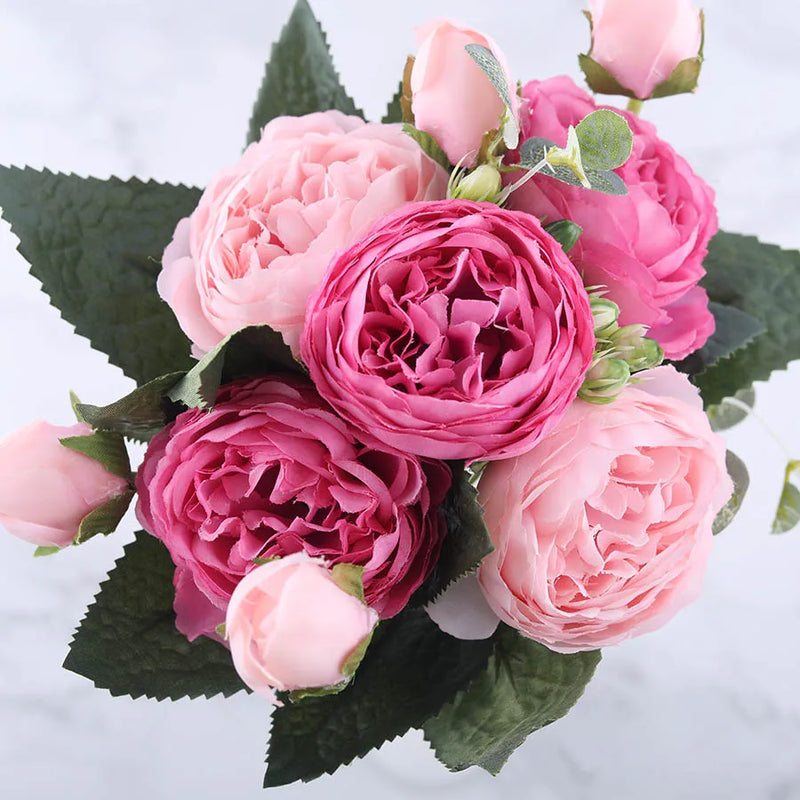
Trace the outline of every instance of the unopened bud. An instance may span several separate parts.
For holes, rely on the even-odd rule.
[[[450,192],[450,198],[455,199],[464,199],[479,202],[497,202],[503,188],[501,174],[494,166],[484,164],[479,166],[458,181]]]
[[[578,393],[579,397],[586,401],[598,404],[606,404],[612,402],[630,380],[630,369],[626,361],[615,358],[603,358],[590,368]]]
[[[645,337],[646,327],[639,325],[630,325],[622,328],[611,336],[611,339],[616,355],[627,362],[632,373],[656,367],[662,363],[664,356],[664,352],[657,342]]]
[[[615,329],[620,310],[617,304],[610,300],[602,298],[592,298],[590,301],[591,309],[594,319],[594,330],[597,337],[600,337],[611,332]]]

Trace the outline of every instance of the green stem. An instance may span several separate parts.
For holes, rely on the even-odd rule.
[[[642,109],[645,102],[637,98],[630,98],[627,107],[628,111],[637,115],[640,115]]]

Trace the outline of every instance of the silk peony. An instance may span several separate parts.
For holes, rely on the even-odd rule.
[[[533,217],[487,204],[455,200],[407,206],[380,221],[368,235],[337,257],[311,301],[302,352],[318,390],[346,419],[391,445],[408,452],[446,459],[497,459],[525,452],[554,425],[575,397],[591,361],[595,343],[589,299],[578,274],[559,245]]]
[[[71,544],[84,517],[110,500],[129,491],[127,480],[108,472],[100,462],[60,444],[60,438],[87,436],[94,432],[86,422],[64,427],[54,426],[38,419],[0,440],[0,525],[13,535],[32,544],[45,547],[64,547]]]
[[[452,164],[462,163],[467,167],[474,166],[485,133],[499,128],[504,105],[495,87],[464,48],[471,44],[481,45],[491,51],[503,70],[515,117],[518,110],[519,101],[516,84],[511,76],[504,55],[494,41],[475,30],[453,20],[435,19],[417,30],[418,51],[410,77],[414,123],[417,128],[430,134],[436,139]]]
[[[184,412],[152,440],[137,476],[138,518],[145,529],[165,543],[176,565],[175,575],[177,627],[190,638],[212,633],[223,620],[231,594],[241,579],[256,566],[254,559],[304,552],[334,564],[342,562],[361,565],[367,602],[384,618],[400,611],[434,565],[446,529],[438,508],[450,485],[450,473],[445,465],[403,454],[348,426],[329,409],[310,385],[303,381],[277,378],[239,382],[223,387],[211,412],[195,409]]]
[[[234,591],[227,609],[225,628],[234,666],[242,679],[254,692],[276,703],[275,690],[286,691],[332,687],[348,679],[350,670],[356,666],[347,662],[356,661],[378,621],[377,613],[351,594],[339,587],[323,559],[312,558],[303,551],[260,565],[242,579]]]
[[[630,191],[626,196],[612,196],[563,184],[543,173],[512,194],[509,205],[549,221],[570,218],[584,229],[570,256],[584,276],[587,285],[608,286],[608,297],[621,307],[620,324],[644,324],[650,327],[649,336],[661,345],[669,359],[681,359],[704,344],[715,328],[705,291],[696,284],[705,273],[702,265],[709,241],[718,228],[713,191],[667,143],[658,138],[654,125],[631,114],[614,109],[625,116],[633,132],[633,154],[618,171]],[[523,90],[525,101],[521,117],[523,137],[542,136],[564,145],[568,125],[574,125],[597,108],[590,96],[565,76],[528,83]]]
[[[671,366],[652,371],[655,378],[649,386],[646,372],[641,387],[628,386],[609,406],[576,401],[554,431],[522,457],[488,465],[481,479],[478,492],[495,549],[483,562],[478,575],[488,603],[503,621],[554,650],[567,653],[604,647],[659,627],[698,595],[712,540],[712,522],[733,491],[725,466],[725,441],[711,431],[696,390]]]
[[[168,302],[197,354],[210,350],[228,334],[252,324],[270,324],[295,351],[303,328],[307,299],[323,275],[332,256],[366,232],[376,219],[407,202],[445,197],[447,178],[445,171],[425,155],[399,125],[365,124],[361,119],[332,111],[299,117],[279,117],[265,126],[261,140],[250,145],[236,165],[219,173],[204,192],[194,214],[178,223],[172,243],[165,250],[157,291]]]

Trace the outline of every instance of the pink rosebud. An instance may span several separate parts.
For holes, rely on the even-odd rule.
[[[504,72],[515,118],[518,110],[518,101],[516,85],[511,76],[504,55],[493,40],[470,28],[452,20],[434,19],[416,30],[418,51],[411,74],[412,109],[415,127],[432,135],[442,148],[452,164],[461,162],[468,167],[474,167],[483,136],[487,132],[500,127],[504,104],[491,82],[465,49],[465,45],[476,44],[485,47],[494,55]]]
[[[554,650],[566,653],[608,646],[659,627],[698,595],[711,546],[713,519],[731,495],[732,485],[725,467],[725,441],[712,432],[695,391],[685,377],[669,366],[655,369],[652,382],[644,371],[642,389],[629,385],[611,405],[597,405],[577,400],[555,429],[532,450],[519,458],[490,464],[481,478],[478,494],[495,549],[481,564],[479,579],[489,604],[503,621]]]
[[[629,90],[638,98],[644,100],[650,97],[657,86],[667,81],[681,61],[698,57],[702,40],[702,22],[701,13],[690,0],[588,0],[592,23],[592,38],[591,59],[601,66],[615,78],[621,86]]]
[[[380,221],[368,235],[333,261],[324,281],[310,301],[302,352],[318,391],[350,422],[400,450],[434,458],[484,460],[522,454],[553,426],[574,399],[592,359],[595,345],[594,323],[588,297],[580,277],[562,249],[534,217],[486,203],[454,200],[409,205]]]
[[[268,324],[282,334],[287,344],[296,349],[303,329],[307,299],[324,274],[331,257],[366,232],[375,220],[407,202],[445,197],[447,174],[397,125],[366,124],[359,118],[331,111],[298,117],[278,117],[267,124],[259,141],[250,145],[236,165],[220,172],[206,188],[193,215],[179,222],[172,241],[163,254],[163,268],[158,280],[158,292],[171,307],[198,355],[211,349],[227,335],[251,324]]]
[[[378,621],[377,613],[338,585],[324,560],[300,552],[259,566],[240,582],[232,595],[226,616],[225,629],[235,668],[244,682],[259,695],[276,703],[275,690],[286,691],[332,687],[348,679],[360,659],[361,652]]]
[[[81,423],[66,427],[59,427],[40,420],[31,423],[5,437],[0,443],[0,524],[11,534],[30,543],[45,547],[63,547],[71,544],[84,517],[108,501],[130,489],[127,480],[110,473],[97,461],[60,444],[60,438],[90,435],[93,431],[87,423]]]

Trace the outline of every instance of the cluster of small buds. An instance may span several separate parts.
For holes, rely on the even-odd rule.
[[[597,342],[594,361],[577,395],[588,402],[602,404],[611,403],[630,381],[633,374],[656,367],[663,361],[664,355],[662,348],[654,341],[646,337],[647,328],[642,325],[619,326],[618,321],[620,310],[616,303],[590,292],[591,298],[590,303],[593,315]]]

